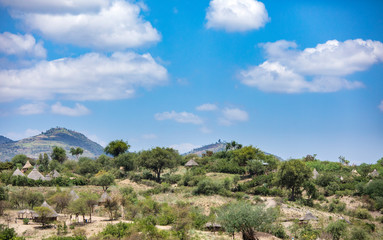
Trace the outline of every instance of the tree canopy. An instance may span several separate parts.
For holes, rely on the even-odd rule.
[[[60,163],[64,163],[67,158],[66,151],[62,147],[54,146],[51,155],[52,160],[55,160],[59,162]]]
[[[78,156],[83,154],[84,150],[83,149],[79,147],[75,148],[71,147],[73,148],[70,148],[70,154],[71,152],[72,156],[76,156],[77,159],[78,157]]]
[[[122,140],[114,140],[116,141],[112,141],[105,147],[104,152],[108,154],[110,154],[114,157],[116,157],[121,154],[126,152],[130,147],[130,146],[127,141],[125,142]]]

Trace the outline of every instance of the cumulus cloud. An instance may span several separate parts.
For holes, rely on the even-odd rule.
[[[42,58],[46,58],[46,50],[43,46],[42,42],[37,43],[35,39],[32,35],[28,34],[23,35],[19,34],[14,34],[7,32],[3,32],[5,33],[0,33],[0,53],[8,55],[15,55],[22,56],[27,55],[33,57]]]
[[[383,100],[382,100],[379,105],[378,108],[381,109],[379,110],[383,112]]]
[[[13,9],[11,12],[13,18],[21,19],[27,27],[40,33],[45,37],[53,40],[57,42],[73,44],[78,46],[111,51],[123,50],[128,48],[137,47],[157,42],[161,39],[160,35],[150,22],[144,20],[140,13],[142,9],[142,5],[124,1],[118,0],[76,1],[67,0],[47,1],[38,0],[28,1],[18,1],[0,0],[0,3]]]
[[[365,70],[374,64],[383,60],[383,44],[378,41],[356,39],[343,42],[335,40],[328,41],[323,44],[319,44],[314,48],[307,48],[303,50],[298,50],[296,43],[283,40],[272,43],[261,44],[265,51],[268,59],[263,63],[257,66],[253,66],[245,70],[241,71],[239,77],[242,83],[249,86],[256,87],[263,91],[272,92],[297,93],[304,92],[333,92],[345,89],[353,89],[363,87],[363,83],[356,81],[348,81],[345,77],[356,72]]]
[[[200,147],[199,145],[195,145],[190,143],[182,143],[180,144],[175,144],[168,147],[175,149],[176,151],[177,149],[180,154],[186,153],[196,148]]]
[[[165,120],[173,120],[180,123],[189,123],[198,125],[203,123],[202,119],[196,115],[192,114],[194,113],[184,112],[178,112],[172,111],[170,112],[156,113],[155,115],[155,119],[160,121]]]
[[[26,104],[19,107],[16,111],[17,114],[26,115],[32,115],[44,113],[47,106],[45,103],[29,103],[31,104]]]
[[[167,83],[167,70],[156,62],[149,53],[141,55],[132,52],[124,53],[118,52],[108,56],[96,53],[92,53],[86,54],[77,58],[67,58],[50,61],[42,61],[33,67],[25,69],[3,70],[0,71],[0,102],[10,101],[21,98],[28,99],[51,99],[55,97],[59,97],[72,100],[109,100],[131,98],[134,94],[136,89],[140,87],[150,88]]]
[[[207,103],[196,107],[197,110],[200,111],[213,111],[217,110],[217,106],[214,104]]]
[[[211,0],[206,16],[207,22],[206,27],[216,29],[223,29],[229,32],[243,32],[251,30],[258,29],[262,27],[270,20],[266,9],[263,3],[255,0]]]
[[[19,140],[30,137],[35,136],[41,133],[42,132],[36,129],[27,129],[23,132],[10,132],[5,134],[6,137],[16,141]]]
[[[222,110],[223,117],[219,119],[219,123],[222,125],[227,126],[233,125],[236,122],[245,122],[249,120],[249,117],[247,112],[238,108],[226,108]]]
[[[85,106],[78,103],[77,102],[73,108],[65,106],[64,106],[59,102],[57,102],[57,103],[51,106],[51,112],[55,114],[70,116],[77,116],[88,115],[90,112],[90,110],[85,107]]]

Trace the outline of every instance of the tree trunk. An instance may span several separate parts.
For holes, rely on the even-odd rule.
[[[161,179],[160,180],[160,175],[161,171],[159,171],[161,170],[157,171],[157,182],[160,183]]]
[[[290,201],[295,201],[295,189],[293,186],[290,198]]]
[[[242,231],[242,239],[245,240],[258,240],[258,239],[255,235],[255,233],[253,229],[251,228],[247,229],[246,229]]]

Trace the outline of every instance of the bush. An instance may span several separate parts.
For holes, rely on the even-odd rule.
[[[220,184],[214,182],[210,179],[204,179],[204,180],[198,183],[197,188],[193,190],[193,194],[196,195],[201,195],[199,194],[205,195],[209,195],[218,194],[222,189],[223,191],[223,186]]]
[[[361,219],[372,219],[372,217],[368,210],[366,209],[359,208],[357,209],[351,214],[355,217]]]
[[[132,224],[127,223],[119,222],[121,223],[113,224],[108,224],[101,233],[101,235],[106,236],[111,236],[116,237],[120,239],[126,235],[131,227],[134,225]]]
[[[328,226],[327,225],[326,232],[331,234],[333,238],[333,240],[339,240],[342,236],[346,235],[347,231],[347,223],[343,220],[339,220],[335,222],[331,222]]]
[[[352,229],[350,240],[367,240],[371,238],[369,237],[367,232],[363,229],[359,227]]]
[[[162,180],[167,183],[172,184],[174,184],[178,182],[182,179],[182,176],[178,174],[172,174],[166,173],[168,174],[163,174],[162,176]]]
[[[28,218],[24,218],[23,220],[23,224],[26,225],[30,224],[29,223],[29,219]]]

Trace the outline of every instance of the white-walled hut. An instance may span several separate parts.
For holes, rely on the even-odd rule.
[[[37,180],[45,180],[45,178],[35,167],[28,175],[27,177],[31,179],[36,181]]]
[[[22,172],[22,170],[21,172],[18,168],[13,172],[12,176],[25,176]]]

